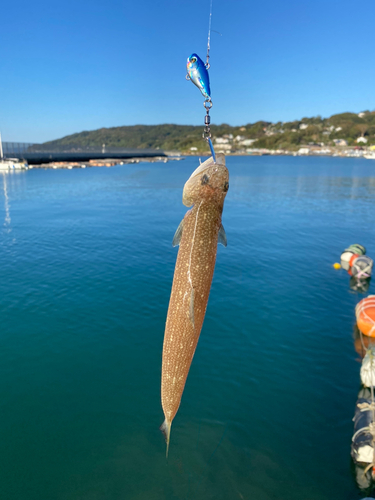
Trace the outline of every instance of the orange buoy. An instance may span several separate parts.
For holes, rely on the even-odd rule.
[[[371,337],[375,337],[375,295],[371,295],[366,298],[362,299],[357,305],[355,310],[358,329],[365,335]]]

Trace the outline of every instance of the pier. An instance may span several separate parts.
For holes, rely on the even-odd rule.
[[[25,160],[30,165],[34,165],[61,162],[88,162],[91,160],[104,160],[108,159],[121,161],[121,160],[141,158],[168,157],[164,151],[153,149],[135,149],[98,147],[88,147],[86,148],[69,146],[65,149],[47,149],[43,144],[39,144],[12,142],[3,142],[3,150],[5,158],[16,158],[20,160]]]

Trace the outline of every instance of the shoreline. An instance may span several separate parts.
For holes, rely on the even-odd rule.
[[[339,148],[340,147],[320,148],[309,146],[301,146],[298,150],[294,151],[286,150],[272,150],[263,148],[261,149],[249,149],[245,151],[234,151],[234,152],[217,148],[215,149],[215,153],[223,153],[227,156],[294,156],[303,157],[307,156],[320,157],[325,156],[338,157],[364,158],[367,156],[372,156],[374,157],[369,159],[375,159],[375,151],[365,148],[356,147],[352,148],[347,146]],[[210,156],[210,154],[207,150],[206,152],[182,153],[186,156]]]
[[[104,167],[109,168],[118,165],[123,165],[143,163],[166,163],[172,161],[181,161],[188,157],[201,157],[212,156],[208,150],[203,152],[197,152],[181,153],[181,155],[153,157],[144,157],[121,160],[107,158],[109,159],[92,160],[84,162],[55,162],[32,165],[28,165],[28,169],[72,169],[79,168]],[[255,150],[251,152],[231,152],[219,150],[214,151],[217,153],[224,153],[227,157],[234,156],[244,156],[248,157],[261,156],[279,156],[302,157],[327,157],[350,158],[354,158],[375,159],[375,154],[372,155],[370,151],[346,148],[345,150],[340,150],[336,149],[331,151],[320,151],[316,149],[300,148],[304,152],[296,151],[270,150]],[[371,158],[367,158],[370,154]]]
[[[176,156],[164,157],[160,156],[158,157],[142,157],[129,159],[119,160],[110,158],[106,159],[95,160],[91,160],[84,162],[55,162],[39,164],[33,164],[28,166],[28,169],[69,169],[80,168],[105,167],[109,168],[118,165],[135,164],[147,162],[150,163],[166,163],[170,161],[179,161],[185,158],[182,156]]]

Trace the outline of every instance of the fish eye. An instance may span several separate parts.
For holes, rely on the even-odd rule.
[[[229,188],[229,183],[227,182],[226,181],[223,187],[224,192],[227,192]]]
[[[198,60],[197,59],[196,57],[192,57],[191,60],[192,63],[194,63]]]
[[[205,174],[204,174],[201,179],[201,184],[204,185],[208,184],[209,180],[209,177]]]

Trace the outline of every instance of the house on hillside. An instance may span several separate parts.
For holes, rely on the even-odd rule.
[[[310,149],[305,147],[303,147],[298,150],[298,155],[308,155],[310,153]]]
[[[230,144],[220,144],[220,146],[218,148],[218,152],[223,152],[221,153],[230,152],[232,148],[232,145]]]
[[[246,139],[242,141],[239,144],[243,146],[250,146],[257,140],[255,139]]]
[[[360,137],[356,139],[356,142],[359,143],[365,143],[365,145],[368,141],[368,139],[364,137]]]
[[[334,142],[336,146],[348,146],[348,142],[346,140],[342,139],[334,139],[333,142]]]

